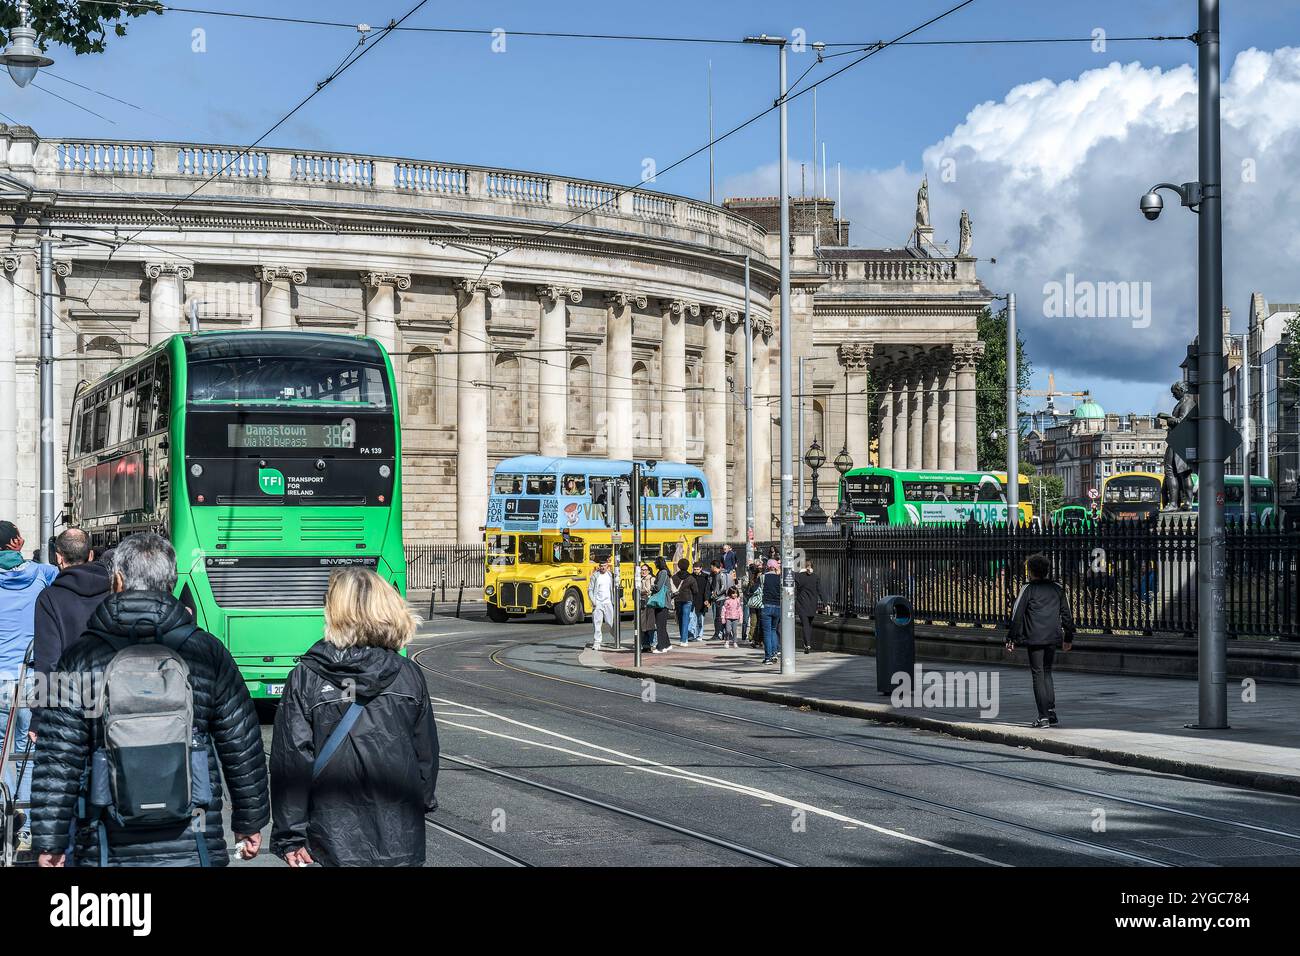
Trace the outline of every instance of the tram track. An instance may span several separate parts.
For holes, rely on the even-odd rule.
[[[834,734],[824,734],[780,723],[672,701],[657,700],[657,704],[710,717],[720,718],[802,736],[850,746],[868,751],[928,764],[948,767],[998,778],[1011,782],[1119,803],[1154,812],[1180,816],[1209,824],[1279,837],[1300,843],[1300,833],[1248,822],[1220,817],[1094,789],[1052,782],[968,763],[909,751]],[[640,699],[640,695],[617,690],[582,681],[545,674],[501,660],[498,656],[504,648],[493,652],[488,658],[498,666],[537,678],[564,683],[626,698]],[[539,645],[551,638],[517,642],[516,646]]]
[[[885,787],[816,768],[791,763],[766,755],[738,749],[687,734],[651,727],[629,720],[509,689],[474,681],[430,667],[419,658],[435,647],[420,649],[413,657],[418,666],[430,673],[468,685],[504,694],[581,716],[614,723],[665,738],[673,739],[746,760],[759,761],[778,768],[811,775],[891,798],[920,808],[953,814],[1002,830],[1025,833],[1090,852],[1122,859],[1133,865],[1170,867],[1176,864],[1024,823]],[[602,690],[640,700],[639,695],[614,691],[583,682],[554,677],[502,662],[497,658],[498,650],[488,657],[493,663],[535,677],[557,680],[595,690]],[[522,641],[513,646],[541,643],[541,641]],[[727,716],[719,713],[710,716]]]
[[[515,867],[532,867],[534,864],[528,862],[519,857],[502,850],[463,831],[445,824],[440,821],[436,822],[426,817],[425,822],[426,826],[435,831],[441,833],[470,846],[495,859]]]

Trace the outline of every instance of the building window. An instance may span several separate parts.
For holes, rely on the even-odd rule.
[[[519,361],[513,354],[501,354],[496,356],[492,371],[492,386],[489,402],[491,424],[496,427],[517,429],[522,427],[522,402]]]
[[[594,431],[591,397],[591,371],[590,364],[584,357],[575,357],[569,366],[568,393],[568,412],[570,420],[570,427],[579,432],[588,433]]]
[[[406,408],[409,424],[428,427],[437,423],[437,411],[438,355],[428,346],[415,346],[406,359]]]

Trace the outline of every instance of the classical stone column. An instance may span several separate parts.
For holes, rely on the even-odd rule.
[[[866,343],[843,343],[838,348],[839,361],[846,371],[847,432],[844,442],[855,467],[863,467],[869,464],[869,399],[867,395],[868,373],[874,352],[874,346]],[[797,453],[801,455],[805,452],[801,448]]]
[[[893,468],[894,403],[892,392],[892,369],[886,363],[877,372],[877,381],[878,393],[876,400],[879,410],[878,461],[878,468]]]
[[[456,436],[457,466],[457,541],[464,544],[479,543],[482,537],[479,529],[485,522],[488,491],[488,403],[490,376],[488,368],[487,341],[487,298],[501,296],[501,284],[465,278],[456,281],[458,301],[457,425]]]
[[[975,363],[983,351],[983,342],[975,341],[954,345],[953,351],[956,368],[956,466],[958,470],[974,470],[978,467],[977,454],[978,447],[977,436],[975,382]]]
[[[770,540],[773,536],[772,510],[772,420],[776,407],[769,396],[773,395],[771,365],[771,340],[775,331],[772,321],[765,319],[754,319],[750,322],[754,332],[753,354],[755,365],[753,380],[753,411],[754,427],[753,446],[754,468],[754,487],[753,492],[756,541]]]
[[[941,362],[939,373],[939,466],[941,470],[950,471],[956,470],[956,409],[954,389],[956,378],[950,355]]]
[[[939,422],[938,363],[933,359],[928,357],[922,369],[922,401],[923,405],[922,464],[925,469],[933,471],[939,469]]]
[[[732,541],[743,541],[745,536],[745,322],[737,311],[732,326],[732,354],[736,356],[736,401],[733,407],[733,423],[732,433],[736,440],[732,442],[732,500],[735,504],[731,510],[731,527],[728,531]]]
[[[16,402],[17,342],[15,331],[16,319],[14,278],[20,264],[20,257],[16,254],[3,256],[3,275],[0,279],[0,515],[13,516],[6,520],[16,520],[18,499],[18,470],[19,450],[17,438],[18,410]]]
[[[306,284],[307,274],[305,269],[282,266],[256,266],[255,271],[260,283],[261,299],[262,328],[268,330],[289,330],[293,328],[290,284]]]
[[[567,345],[567,299],[576,304],[582,300],[583,289],[546,285],[538,285],[537,292],[541,306],[538,341],[541,352],[538,357],[538,408],[539,454],[548,457],[567,457],[568,364]]]
[[[633,458],[636,438],[632,378],[632,327],[634,306],[645,308],[648,299],[635,293],[614,292],[606,294],[607,314],[606,349],[606,409],[604,426],[606,454],[611,459],[627,460]]]
[[[142,264],[146,278],[150,279],[149,341],[151,345],[161,341],[174,334],[187,330],[189,324],[184,316],[182,282],[193,277],[193,266],[176,262],[147,262]]]
[[[661,409],[663,420],[661,431],[662,454],[665,461],[686,462],[687,409],[685,386],[685,327],[688,315],[699,316],[700,305],[679,300],[664,301],[662,313],[661,385]]]
[[[726,331],[729,314],[727,310],[712,309],[704,324],[704,353],[703,357],[704,415],[703,467],[712,495],[714,538],[725,539],[728,526],[727,461],[728,447],[727,422],[728,400],[726,376]]]
[[[894,428],[892,445],[893,453],[893,469],[904,470],[909,467],[908,457],[908,415],[907,366],[901,363],[895,367],[892,386],[894,410],[893,418]]]
[[[367,292],[365,334],[376,339],[390,353],[397,351],[397,325],[396,320],[397,292],[409,290],[411,283],[411,275],[388,272],[371,271],[361,273],[360,278]],[[394,360],[395,369],[402,364]]]
[[[923,467],[922,445],[923,431],[922,406],[922,373],[919,360],[914,360],[907,379],[908,425],[908,455],[909,469],[916,470]]]

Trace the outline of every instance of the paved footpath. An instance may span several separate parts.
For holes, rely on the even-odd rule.
[[[1036,715],[1028,669],[1022,666],[979,666],[947,661],[921,661],[925,673],[976,673],[990,691],[997,676],[997,715],[981,716],[979,707],[893,707],[889,696],[877,694],[875,657],[834,653],[796,654],[796,675],[783,677],[776,666],[761,665],[761,652],[750,648],[727,649],[714,642],[693,643],[661,655],[643,654],[641,669],[634,668],[632,650],[584,650],[581,664],[672,684],[934,730],[966,738],[984,740],[1280,792],[1300,794],[1300,686],[1263,683],[1253,686],[1254,702],[1242,701],[1248,689],[1237,683],[1228,684],[1230,730],[1200,731],[1185,727],[1197,717],[1197,685],[1194,680],[1059,672],[1055,675],[1057,709],[1063,722],[1056,728],[1034,729],[1026,726]]]

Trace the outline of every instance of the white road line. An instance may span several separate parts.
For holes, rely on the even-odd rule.
[[[664,777],[679,779],[741,794],[810,813],[846,824],[861,826],[872,831],[993,866],[1008,867],[1012,865],[854,818],[758,788],[694,772],[609,748],[475,707],[432,696],[433,701],[456,705],[496,719],[583,747],[613,755],[606,757],[485,729],[479,726],[461,724],[446,719],[441,723],[512,741],[564,753],[568,755]]]

